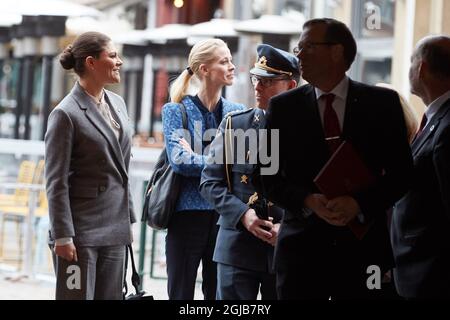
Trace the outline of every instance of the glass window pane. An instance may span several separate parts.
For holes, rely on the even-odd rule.
[[[367,60],[363,61],[361,70],[362,78],[362,82],[367,84],[374,85],[381,82],[384,83],[391,83],[391,70],[392,58],[385,58],[387,59],[373,60]]]
[[[362,9],[361,15],[362,21],[360,33],[362,38],[387,37],[393,37],[394,33],[395,7],[395,1],[391,0],[366,0],[362,2],[361,11]]]

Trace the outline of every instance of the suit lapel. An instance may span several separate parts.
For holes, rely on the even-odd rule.
[[[121,171],[127,176],[123,157],[122,150],[116,137],[111,127],[106,122],[103,117],[100,113],[92,99],[88,96],[77,82],[72,92],[76,96],[76,100],[78,104],[81,109],[85,110],[85,114],[87,118],[93,125],[104,137],[108,143],[111,147],[116,158],[121,167]],[[122,126],[122,123],[119,124]],[[109,108],[112,110],[113,108]]]
[[[438,127],[441,120],[446,114],[450,108],[450,100],[447,100],[441,107],[438,111],[432,118],[430,122],[426,127],[424,131],[413,141],[412,146],[412,150],[413,156],[416,156],[422,148],[427,140],[431,138]]]
[[[119,143],[122,151],[122,155],[124,155],[126,150],[126,147],[128,143],[127,138],[129,134],[127,126],[129,121],[126,114],[114,103],[114,100],[107,91],[105,95],[110,108],[112,114],[119,124],[121,128],[119,138]]]
[[[321,158],[325,159],[329,158],[330,155],[327,143],[326,144],[325,138],[324,131],[318,105],[314,87],[308,84],[309,88],[305,91],[306,97],[306,101],[305,106],[296,106],[299,108],[305,108],[309,114],[305,117],[308,119],[312,119],[310,126],[310,130],[311,138],[317,140],[318,151]],[[297,101],[301,101],[300,99],[296,99]]]
[[[121,131],[119,137],[119,143],[121,143],[123,139],[124,133],[124,123],[126,123],[127,119],[124,119],[124,116],[120,109],[115,105],[114,100],[109,96],[108,92],[105,92],[105,98],[110,107],[110,110],[114,118],[115,119],[116,119],[119,124],[121,128]]]
[[[128,175],[127,173],[124,156],[127,152],[127,148],[130,148],[130,141],[127,130],[128,120],[127,116],[114,102],[115,100],[106,91],[106,99],[109,104],[111,113],[112,113],[114,118],[117,119],[121,129],[118,141],[120,146],[120,153],[117,155],[122,166],[123,171],[126,176]],[[112,128],[108,125],[109,129]]]
[[[351,135],[353,121],[355,121],[355,107],[357,103],[358,105],[359,100],[359,96],[356,84],[351,80],[349,78],[349,85],[346,103],[345,109],[343,129],[342,136],[343,140],[347,140]]]

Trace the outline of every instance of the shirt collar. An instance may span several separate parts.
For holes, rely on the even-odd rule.
[[[222,99],[220,98],[216,105],[215,109],[211,112],[208,108],[204,106],[198,95],[194,95],[196,96],[192,96],[192,100],[199,108],[202,113],[208,113],[210,112],[217,116],[222,116]]]
[[[315,86],[315,91],[317,99],[318,100],[320,99],[322,95],[329,94],[333,94],[344,101],[346,101],[348,92],[349,84],[349,79],[345,74],[343,78],[330,92],[325,92],[320,89],[316,87]]]
[[[103,103],[105,103],[105,93],[103,89],[102,91],[100,101],[98,101],[95,97],[90,94],[85,90],[84,90],[86,94],[90,97],[97,106]]]
[[[431,119],[437,112],[442,105],[449,99],[450,99],[450,90],[448,91],[436,99],[431,103],[430,103],[425,112],[425,114],[427,118],[427,124]]]

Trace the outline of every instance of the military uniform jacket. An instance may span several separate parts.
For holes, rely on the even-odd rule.
[[[272,246],[251,234],[240,222],[242,215],[254,204],[261,204],[265,201],[257,194],[251,178],[256,166],[255,156],[259,147],[259,129],[264,128],[265,124],[264,114],[262,110],[256,108],[228,115],[222,122],[215,139],[212,143],[209,155],[209,160],[202,173],[200,188],[201,195],[212,204],[220,215],[218,224],[220,225],[215,248],[213,260],[217,262],[251,270],[265,272],[272,270],[273,250]],[[223,163],[212,163],[213,158],[222,156],[225,161],[225,141],[224,137],[227,120],[231,122],[231,128],[239,131],[244,135],[238,135],[234,138],[233,147],[234,160],[228,167],[229,176],[231,187],[231,193],[228,187],[227,178],[227,165]],[[274,217],[274,223],[281,221],[283,211],[279,208],[269,204],[267,208],[269,216]],[[243,142],[242,137],[246,136],[244,152],[236,146]],[[255,142],[253,133],[257,134],[256,146],[250,142]]]

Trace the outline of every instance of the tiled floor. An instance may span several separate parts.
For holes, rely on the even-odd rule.
[[[0,300],[50,300],[54,299],[54,276],[44,276],[39,275],[34,279],[22,278],[16,272],[5,271],[0,265]],[[151,280],[147,274],[144,279],[144,289],[149,295],[153,295],[154,299],[159,300],[167,300],[167,280],[152,279]],[[202,299],[200,283],[196,285],[195,298],[197,300]],[[129,285],[129,291],[134,292],[130,283]]]
[[[36,275],[35,279],[24,278],[20,276],[20,267],[18,259],[20,256],[19,244],[17,236],[17,229],[14,224],[10,224],[5,228],[3,257],[0,257],[0,300],[6,299],[17,300],[45,300],[54,298],[54,292],[55,280],[53,274],[50,251],[46,242],[47,226],[36,226],[36,239],[33,252],[33,264]],[[150,271],[151,249],[152,243],[155,247],[154,254],[154,277],[166,277],[165,267],[164,238],[164,232],[158,232],[153,243],[151,229],[147,229],[146,253],[144,267],[145,272],[144,281],[144,290],[158,300],[167,300],[167,281],[164,279],[156,279],[150,278]],[[137,223],[133,230],[135,242],[134,246],[135,252],[139,251],[139,243],[138,243],[140,228]],[[195,299],[202,299],[200,282],[196,284]],[[139,259],[137,252],[134,256],[137,264]],[[131,276],[131,270],[129,266],[128,273],[128,281]],[[132,287],[131,284],[128,285],[130,291]]]

